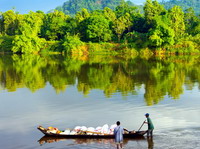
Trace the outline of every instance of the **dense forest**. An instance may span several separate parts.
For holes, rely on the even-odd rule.
[[[171,0],[167,1],[163,0],[161,4],[163,4],[167,10],[168,9],[169,9],[175,6],[176,5],[181,6],[183,9],[184,10],[191,8],[193,8],[196,14],[200,14],[200,0]]]
[[[144,11],[142,14],[137,8],[122,0],[120,4],[113,10],[110,8],[106,7],[102,10],[89,11],[86,7],[79,11],[73,16],[67,15],[60,11],[56,10],[50,13],[45,14],[43,11],[32,12],[32,11],[27,14],[20,14],[12,10],[7,11],[0,14],[0,52],[6,52],[11,51],[15,53],[27,53],[50,52],[59,52],[72,53],[87,54],[92,52],[103,51],[105,50],[114,52],[136,52],[142,49],[152,49],[148,51],[176,53],[190,53],[199,52],[200,38],[200,16],[196,15],[192,7],[184,11],[180,6],[175,6],[167,10],[155,0],[147,0],[144,6]]]

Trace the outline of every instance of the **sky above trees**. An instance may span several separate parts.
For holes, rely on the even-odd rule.
[[[21,13],[27,13],[32,10],[33,11],[41,10],[45,12],[49,11],[49,10],[53,9],[67,1],[68,0],[0,0],[0,12],[4,12],[11,9],[15,8],[15,10]],[[131,0],[133,3],[138,4],[142,4],[146,1],[144,0]]]
[[[67,0],[0,0],[0,12],[4,12],[13,8],[14,6],[15,8],[15,10],[21,13],[27,13],[32,10],[33,11],[41,10],[45,12],[49,11],[49,10],[53,9],[57,6],[61,5]]]

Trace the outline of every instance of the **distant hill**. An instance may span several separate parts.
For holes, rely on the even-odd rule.
[[[75,13],[79,11],[83,8],[85,8],[89,10],[90,11],[97,10],[101,10],[105,8],[106,7],[108,7],[114,10],[117,6],[121,4],[122,0],[69,0],[65,2],[62,6],[59,6],[55,9],[61,11],[62,11],[66,14],[72,15],[77,14]],[[128,4],[133,6],[134,5],[131,1],[127,1]]]
[[[160,3],[164,5],[166,9],[169,9],[176,5],[180,6],[184,9],[182,10],[185,10],[191,7],[193,8],[196,14],[200,14],[200,0],[170,0],[166,1],[164,0]]]
[[[89,11],[96,10],[100,10],[104,8],[104,7],[108,7],[112,9],[116,9],[114,8],[119,5],[121,2],[121,0],[69,0],[63,4],[63,6],[55,8],[58,10],[59,10],[63,11],[66,14],[74,15],[77,11],[79,11],[83,8],[85,8],[89,10]]]
[[[122,0],[68,0],[61,6],[56,7],[55,9],[63,12],[66,14],[70,15],[74,15],[75,14],[83,8],[85,8],[89,10],[90,11],[97,10],[101,10],[105,8],[106,7],[108,7],[114,10],[117,6],[121,4]],[[180,6],[185,10],[191,7],[193,8],[196,14],[200,14],[200,0],[161,0],[163,1],[159,3],[163,5],[167,9],[169,9],[176,5]],[[127,1],[126,1],[129,5],[136,6],[137,6],[140,11],[142,12],[143,6],[141,5],[138,6],[134,4],[129,0]]]

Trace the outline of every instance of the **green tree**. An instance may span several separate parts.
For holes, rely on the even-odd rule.
[[[184,35],[185,31],[184,15],[184,12],[183,12],[181,7],[179,6],[174,6],[174,7],[170,9],[168,13],[170,20],[171,21],[170,26],[174,31],[176,39],[179,38]]]
[[[154,18],[162,14],[165,14],[166,11],[163,6],[158,3],[157,0],[154,1],[150,0],[146,0],[146,2],[144,6],[144,13],[146,21],[146,23],[149,29],[150,28],[153,26],[153,22]]]
[[[194,36],[195,35],[200,34],[200,17],[196,16],[194,10],[191,8],[190,8],[186,10],[184,18],[185,22],[186,30],[186,32]]]
[[[65,52],[69,54],[71,54],[73,50],[75,50],[79,48],[79,47],[83,45],[83,42],[81,41],[79,36],[77,35],[75,35],[71,36],[67,34],[64,39],[63,41],[63,45],[62,43],[64,49],[64,53]]]
[[[18,28],[19,32],[18,34],[22,34],[31,35],[37,36],[39,35],[41,30],[41,26],[43,25],[44,14],[39,12],[32,12],[32,11],[28,13],[30,14],[25,14],[23,20],[19,21],[18,20],[19,24]]]
[[[13,45],[11,50],[15,53],[37,53],[43,48],[45,43],[45,39],[42,39],[36,36],[28,34],[29,35],[25,34],[21,34],[23,35],[16,35],[13,41],[12,40],[12,45]]]
[[[66,26],[66,21],[69,16],[65,15],[63,12],[57,11],[53,11],[55,12],[49,13],[46,15],[45,16],[44,23],[42,27],[41,36],[42,37],[48,40],[58,40],[63,39],[65,34],[67,33],[65,32]]]
[[[38,12],[30,12],[30,13],[26,15],[25,14],[23,19],[19,24],[19,35],[15,35],[13,42],[12,40],[12,45],[13,45],[11,50],[16,53],[16,52],[25,53],[32,53],[39,52],[43,46],[45,42],[45,40],[38,37],[39,32],[40,34],[41,27],[43,23],[43,19],[44,15],[42,13]]]
[[[118,38],[118,42],[119,42],[124,32],[127,30],[129,31],[132,25],[132,22],[131,17],[129,13],[126,13],[126,14],[116,19],[113,23],[113,29],[115,33],[116,33]]]
[[[9,35],[15,35],[15,33],[18,27],[17,20],[16,22],[17,14],[12,10],[11,10],[4,12],[2,15],[2,25],[3,25],[2,29],[2,33]]]
[[[126,2],[123,0],[122,0],[120,5],[117,6],[115,10],[116,15],[118,18],[125,15],[126,13],[130,14],[130,15],[135,13],[137,11],[137,7],[131,5],[127,2]]]
[[[78,22],[82,22],[82,21],[90,16],[90,14],[87,9],[83,8],[80,12],[77,12],[75,17]]]
[[[126,28],[126,23],[125,25],[126,19],[124,17],[120,17],[116,19],[113,23],[113,28],[115,32],[116,33],[118,38],[118,43],[120,41],[121,37],[124,32]]]
[[[66,29],[65,30],[66,34],[74,35],[78,34],[78,26],[79,24],[75,18],[71,17],[69,17],[66,21]]]
[[[169,23],[169,18],[168,20],[167,15],[163,16],[159,16],[154,19],[154,23],[155,22],[153,27],[149,32],[149,39],[151,43],[151,46],[157,47],[167,45],[173,45],[174,43],[174,35],[175,37],[174,30],[168,25]]]
[[[103,11],[103,13],[106,19],[110,21],[111,22],[112,22],[116,19],[116,15],[114,11],[111,9],[107,7],[105,7]]]
[[[94,16],[90,16],[87,20],[86,18],[81,25],[82,25],[82,35],[83,40],[92,41],[96,42],[99,41],[110,41],[112,36],[112,32],[110,28],[109,21],[102,15],[92,15]]]

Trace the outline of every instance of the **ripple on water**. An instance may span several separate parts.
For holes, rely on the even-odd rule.
[[[162,148],[179,149],[196,149],[200,148],[199,138],[200,136],[200,131],[196,129],[195,130],[197,131],[194,131],[194,129],[175,129],[175,130],[163,132],[156,135],[154,139],[155,139],[155,148]]]

